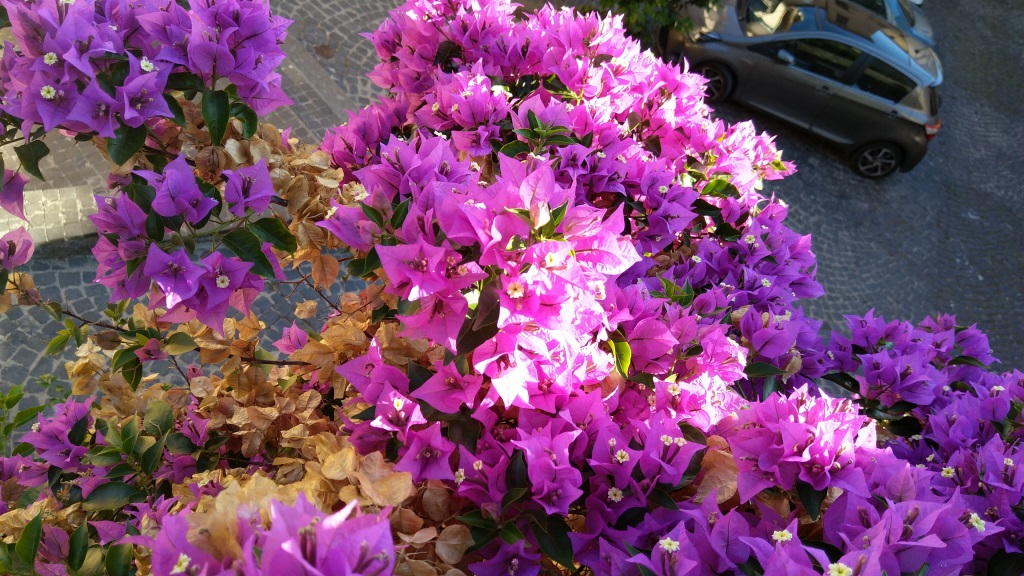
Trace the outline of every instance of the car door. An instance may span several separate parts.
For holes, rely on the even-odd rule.
[[[861,53],[858,49],[836,41],[820,38],[799,38],[789,40],[768,42],[750,46],[749,51],[761,55],[752,72],[752,77],[738,97],[749,105],[804,128],[808,128],[833,95],[843,86],[842,80],[846,78],[854,63]]]
[[[917,86],[916,82],[889,64],[872,57],[861,69],[848,87],[841,90],[827,104],[813,121],[811,131],[850,149],[865,142],[888,141],[906,146],[907,139],[914,140],[914,130],[923,133],[920,119],[915,119],[911,116],[918,113],[900,104]]]

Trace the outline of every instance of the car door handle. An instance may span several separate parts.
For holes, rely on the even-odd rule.
[[[833,92],[830,87],[826,86],[822,85],[824,86],[820,86],[815,90],[820,94],[825,95],[829,95],[833,93]]]

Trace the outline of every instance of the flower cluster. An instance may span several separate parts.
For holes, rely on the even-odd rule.
[[[393,572],[395,552],[387,517],[371,514],[359,515],[354,501],[338,512],[327,515],[300,496],[291,507],[275,500],[271,504],[266,529],[259,510],[246,507],[236,510],[238,523],[232,536],[242,551],[240,559],[220,558],[190,537],[190,514],[184,513],[166,517],[155,540],[141,539],[140,543],[153,547],[152,568],[155,574],[180,574],[233,575],[240,571],[252,575],[312,574],[335,575],[386,576]]]
[[[60,404],[51,418],[22,410],[14,423],[38,422],[0,467],[0,529],[9,541],[12,573],[84,573],[99,560],[112,571],[163,574],[431,574],[530,575],[587,571],[596,575],[852,575],[976,573],[1020,559],[1024,450],[1020,446],[1024,375],[994,373],[985,335],[944,315],[913,325],[865,315],[826,342],[796,303],[821,295],[810,239],[786,227],[787,205],[759,192],[762,183],[791,173],[768,135],[713,119],[702,101],[702,79],[654,57],[625,37],[620,20],[547,8],[520,16],[508,2],[410,0],[370,35],[381,61],[370,75],[388,94],[309,147],[254,118],[284,100],[276,73],[286,23],[255,0],[120,3],[82,0],[8,6],[18,47],[5,50],[0,79],[7,114],[93,138],[118,166],[110,180],[114,196],[98,198],[97,281],[112,290],[105,320],[88,320],[40,297],[29,277],[16,271],[33,249],[23,230],[0,238],[0,281],[23,303],[38,303],[65,325],[49,347],[79,346],[67,368],[75,394],[98,399]],[[268,330],[252,310],[255,298],[274,279],[290,284],[275,312],[295,308],[290,327]],[[19,210],[23,177],[5,172],[2,206]],[[52,98],[24,91],[40,78],[53,84]],[[823,393],[825,381],[845,389],[845,400]],[[153,371],[172,366],[179,384]],[[89,125],[76,110],[92,105]]]

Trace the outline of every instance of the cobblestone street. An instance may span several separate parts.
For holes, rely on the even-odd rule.
[[[795,161],[800,172],[786,180],[766,185],[791,205],[789,225],[800,232],[812,234],[826,296],[805,306],[810,315],[824,320],[826,329],[842,329],[845,314],[862,314],[872,307],[887,318],[914,320],[939,312],[956,314],[960,324],[976,324],[989,335],[996,355],[1004,361],[1004,368],[1024,367],[1024,323],[1017,304],[1024,301],[1024,147],[1024,105],[1018,95],[1024,88],[1023,18],[1007,18],[1015,10],[1011,0],[985,0],[971,5],[969,19],[957,3],[930,0],[923,5],[934,26],[945,71],[941,109],[944,125],[923,162],[912,172],[898,174],[878,183],[860,178],[848,169],[843,159],[817,141],[775,121],[727,104],[718,111],[731,121],[753,117],[758,128],[777,135],[786,159]],[[317,141],[325,129],[347,118],[343,111],[367,104],[379,91],[364,76],[376,59],[369,41],[358,34],[373,30],[396,0],[281,0],[276,5],[283,15],[295,20],[286,50],[291,56],[284,69],[285,87],[297,105],[271,118],[279,126],[294,126],[297,137]],[[83,313],[104,309],[104,288],[93,284],[92,237],[75,238],[91,230],[81,214],[105,184],[105,165],[88,144],[74,147],[58,136],[48,139],[55,151],[42,168],[49,179],[26,194],[37,242],[48,241],[26,268],[50,298],[61,297],[75,311]],[[41,377],[67,378],[62,364],[73,355],[49,358],[41,353],[60,326],[42,311],[15,308],[0,318],[0,387],[33,383]],[[292,310],[281,310],[277,294],[262,295],[256,314],[269,325],[279,326]],[[18,224],[0,217],[0,233]]]

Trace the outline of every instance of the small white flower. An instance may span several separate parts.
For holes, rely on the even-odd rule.
[[[667,388],[668,393],[673,396],[679,396],[682,391],[682,386],[677,383],[671,383]]]
[[[61,4],[72,5],[75,3],[75,0],[60,0],[60,2]]]
[[[1007,457],[1005,457],[1003,462],[1005,466],[1010,467],[1014,466],[1014,462],[1011,458]]]
[[[668,190],[668,186],[664,185],[660,185],[658,191],[662,194],[666,194]]]
[[[510,283],[506,290],[506,291],[510,298],[519,299],[523,297],[525,293],[525,287],[523,283],[517,280]]]
[[[230,284],[230,279],[226,275],[222,274],[217,276],[215,281],[217,287],[223,289],[227,288]]]
[[[922,435],[918,434],[915,434],[910,437],[911,440],[919,441],[923,439]]]
[[[450,108],[450,113],[454,113],[458,111],[459,109],[459,107],[457,103],[456,104],[452,104],[452,105]]]
[[[431,107],[431,109],[432,113],[436,113],[440,109],[440,105],[438,102],[434,102]]]
[[[601,151],[597,151],[595,154],[598,158],[602,158],[600,159],[606,158],[606,154],[605,153]]]
[[[698,264],[702,262],[702,261],[701,257],[695,255],[691,257],[691,259],[693,262]]]
[[[618,463],[623,464],[629,461],[630,457],[629,453],[622,449],[620,449],[614,454],[614,458]]]
[[[684,446],[687,442],[686,438],[681,437],[677,437],[673,440],[676,445],[676,446],[680,447]]]
[[[405,400],[404,399],[400,397],[395,397],[392,403],[393,407],[397,410],[402,410],[405,404]]]
[[[925,469],[926,466],[923,464],[918,464],[917,463],[916,468],[921,469]]]
[[[980,532],[984,531],[986,526],[986,522],[976,513],[972,512],[969,518],[968,523]]]
[[[955,475],[955,468],[947,466],[942,469],[941,472],[942,477],[947,478],[953,478]]]
[[[756,243],[756,238],[752,235],[746,235],[743,239],[748,245],[752,245]]]
[[[624,496],[623,492],[619,489],[615,487],[610,487],[607,493],[607,497],[611,502],[616,503],[620,502]]]
[[[992,393],[1002,392],[1005,390],[1004,386],[996,385],[990,389]]]
[[[458,468],[454,475],[455,479],[456,486],[460,485],[465,479],[465,472],[463,468]]]
[[[791,541],[793,537],[792,533],[785,529],[782,530],[774,531],[772,535],[773,540],[780,543],[785,542]]]
[[[49,100],[53,100],[57,94],[57,90],[53,86],[49,85],[45,85],[40,89],[40,94],[44,99]]]
[[[673,540],[669,537],[666,536],[665,538],[661,539],[658,543],[662,550],[669,552],[676,552],[679,548],[679,542]]]
[[[667,434],[662,434],[664,435],[661,435],[660,439],[665,446],[671,446],[675,443],[673,437]]]
[[[481,471],[483,467],[483,463],[482,460],[478,460],[474,461],[473,466],[474,470],[479,471]]]
[[[146,57],[143,57],[140,62],[140,66],[141,70],[148,73],[159,69]]]
[[[760,282],[762,286],[767,288],[772,286],[771,281],[767,278],[762,278]]]
[[[47,52],[43,58],[43,62],[47,65],[52,66],[58,62],[58,56],[53,52]]]
[[[933,462],[935,458],[935,454],[931,454],[926,457],[926,461],[929,462]]]
[[[178,558],[176,563],[169,574],[184,574],[186,570],[190,564],[190,557],[182,552]]]
[[[852,576],[853,572],[852,568],[840,562],[829,564],[828,571],[828,576]]]

